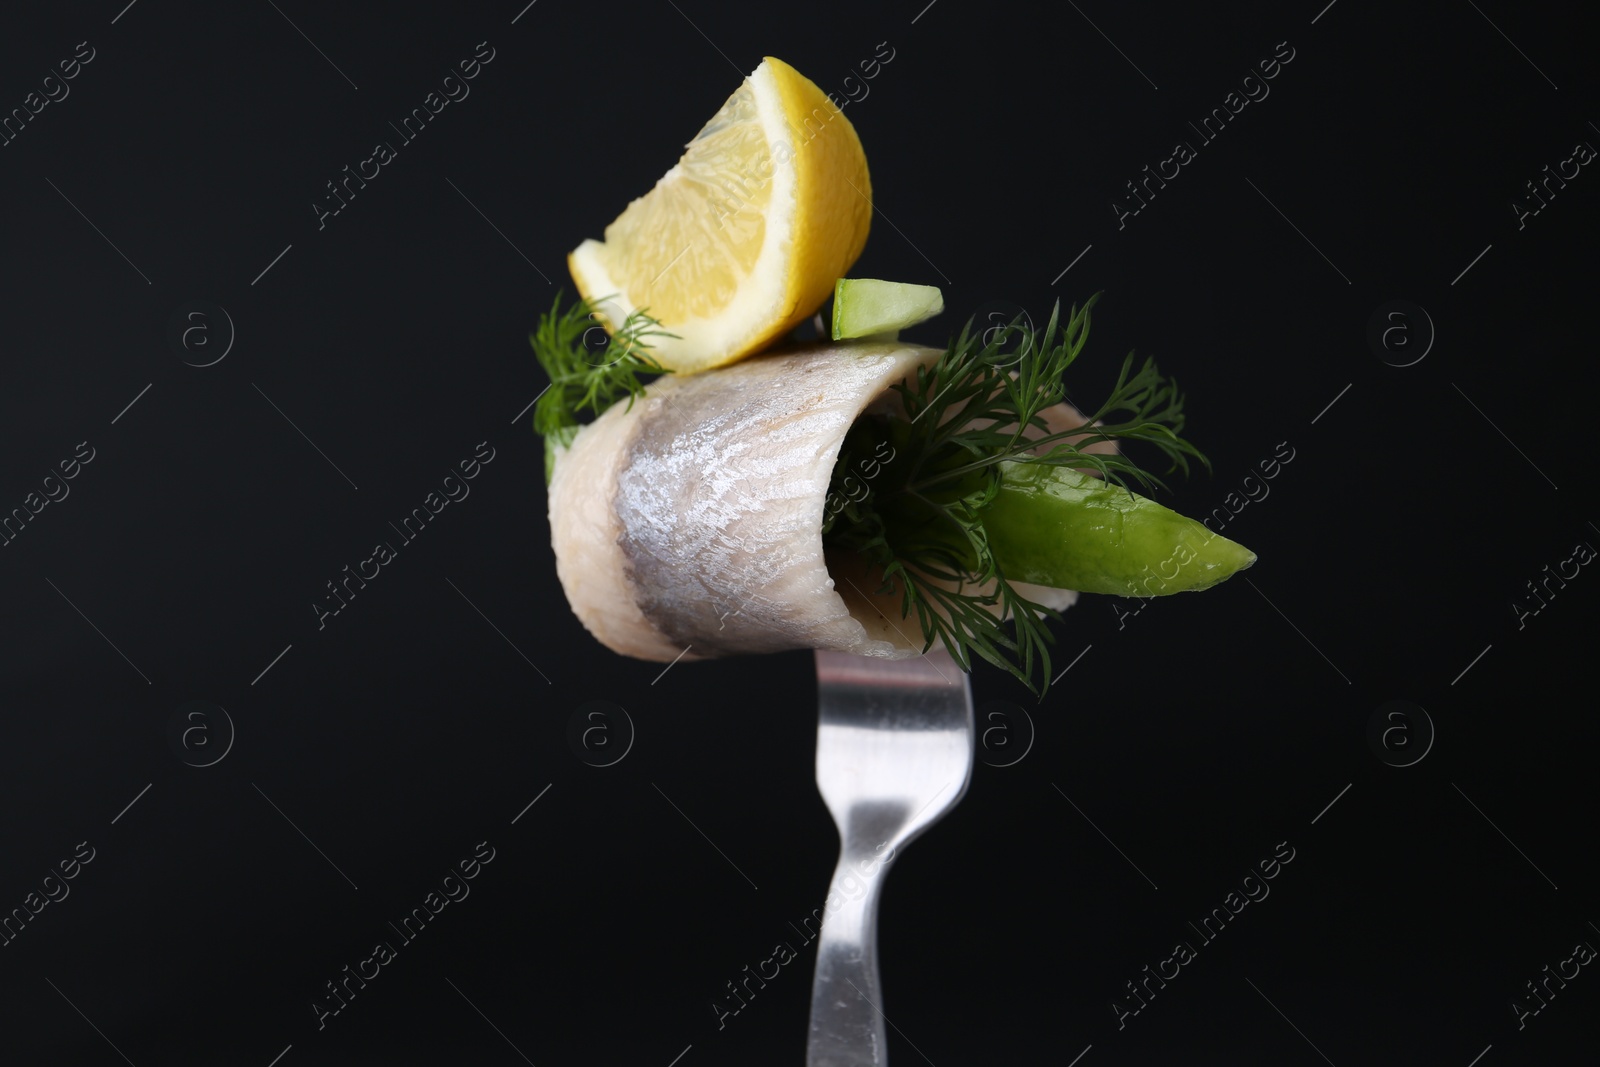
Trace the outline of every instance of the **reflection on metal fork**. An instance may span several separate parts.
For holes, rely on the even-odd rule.
[[[882,994],[877,961],[877,910],[883,880],[896,853],[958,802],[967,788],[973,761],[974,719],[968,678],[942,649],[916,659],[886,660],[820,650],[816,652],[819,698],[816,770],[818,788],[838,827],[842,850],[831,884],[818,944],[806,1067],[882,1067],[887,1062]]]

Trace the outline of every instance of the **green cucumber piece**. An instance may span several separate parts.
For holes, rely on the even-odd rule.
[[[872,279],[841,279],[836,282],[833,311],[832,338],[838,340],[857,338],[894,339],[898,331],[929,319],[943,310],[942,294],[937,287]]]
[[[1133,598],[1207,589],[1255,563],[1256,553],[1149,499],[1070,468],[1033,463],[1004,462],[998,495],[981,510],[981,521],[995,559],[1009,580]]]
[[[1039,463],[1005,461],[999,464],[1000,482],[988,500],[978,475],[968,477],[964,489],[950,490],[946,505],[965,498],[971,520],[978,525],[1002,575],[1009,581],[1126,597],[1147,597],[1207,589],[1255,563],[1256,554],[1193,520],[1142,496],[1075,469]],[[931,502],[901,496],[882,512],[890,542],[904,559],[947,559],[970,572],[979,563],[966,534]]]

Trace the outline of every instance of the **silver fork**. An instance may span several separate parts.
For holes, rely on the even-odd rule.
[[[886,660],[820,650],[816,652],[819,699],[816,775],[818,788],[838,827],[842,850],[831,884],[819,938],[811,1007],[806,1067],[882,1067],[887,1062],[881,989],[877,959],[877,909],[884,877],[897,852],[954,806],[965,793],[973,767],[974,719],[968,678],[941,648],[916,659]]]

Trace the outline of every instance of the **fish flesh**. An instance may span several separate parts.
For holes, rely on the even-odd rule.
[[[595,638],[618,653],[661,662],[815,648],[893,659],[921,655],[927,642],[915,615],[902,618],[900,593],[880,593],[881,580],[865,558],[824,547],[821,531],[833,469],[849,428],[865,414],[902,414],[896,385],[937,360],[942,351],[905,342],[821,343],[765,354],[710,372],[659,377],[638,398],[617,403],[580,431],[556,457],[549,489],[549,516],[559,579],[574,613]],[[1022,596],[1058,610],[1072,603],[1077,593],[1014,582]],[[1083,424],[1080,414],[1064,403],[1043,413],[1052,431]]]

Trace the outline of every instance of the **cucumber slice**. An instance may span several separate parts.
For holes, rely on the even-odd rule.
[[[898,331],[929,319],[943,310],[942,294],[937,287],[870,279],[840,279],[836,283],[831,337],[836,340],[897,335]]]
[[[1256,553],[1149,499],[1068,467],[1002,461],[1000,493],[980,513],[993,555],[1010,579],[1066,589],[1139,598],[1206,589],[1253,565]]]
[[[1129,597],[1146,597],[1206,589],[1253,565],[1256,553],[1149,499],[1070,468],[1037,463],[1001,462],[999,492],[975,511],[990,550],[1008,580],[1064,589]],[[892,545],[906,557],[938,559],[937,552],[960,559],[969,571],[979,564],[966,535],[924,502],[907,495],[882,512]]]

